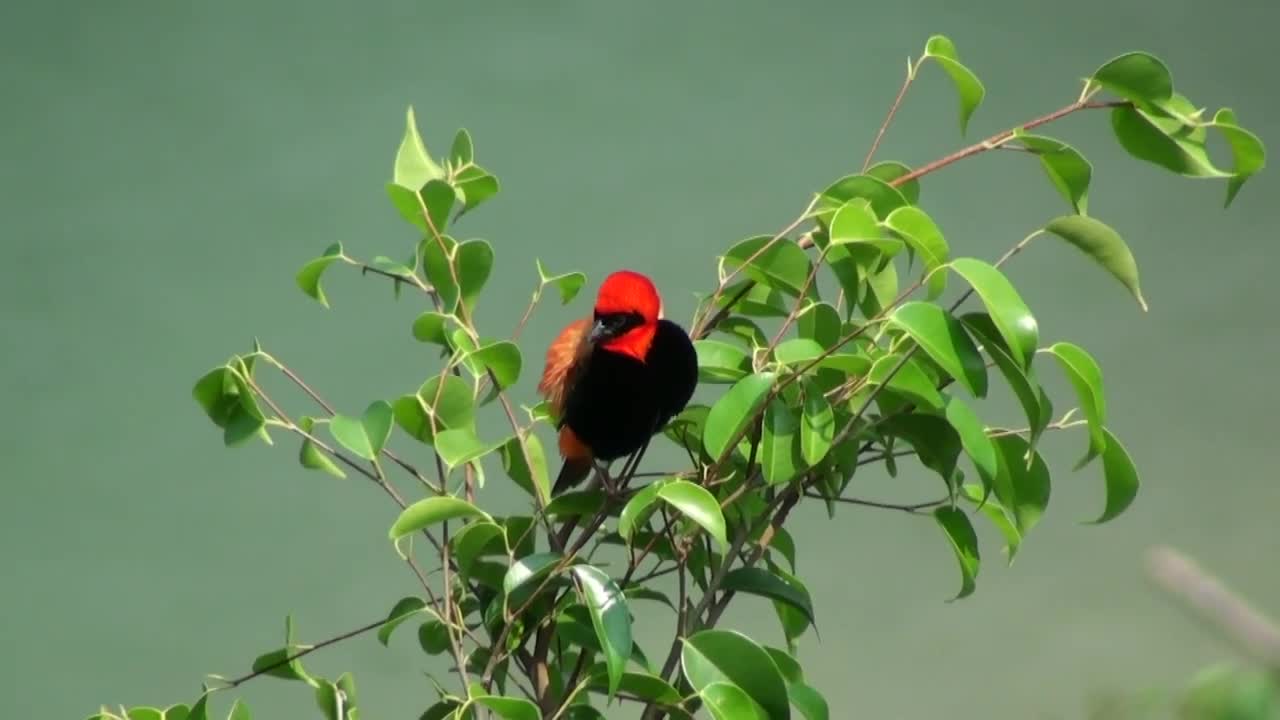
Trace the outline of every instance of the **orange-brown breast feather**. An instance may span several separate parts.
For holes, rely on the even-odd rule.
[[[549,403],[556,417],[562,417],[565,399],[572,384],[574,373],[585,354],[587,346],[585,339],[592,322],[590,318],[582,318],[566,326],[550,345],[546,354],[546,362],[538,390]]]

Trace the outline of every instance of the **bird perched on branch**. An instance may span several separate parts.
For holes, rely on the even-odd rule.
[[[579,319],[564,328],[549,347],[538,391],[547,399],[557,420],[560,453],[564,462],[552,492],[557,495],[588,477],[596,459],[608,463],[641,450],[687,404],[697,384],[696,351],[687,333],[679,325],[662,318],[662,301],[651,279],[637,272],[622,270],[609,274],[599,288],[592,317]]]

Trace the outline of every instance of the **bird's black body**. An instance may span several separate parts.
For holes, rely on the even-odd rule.
[[[696,387],[698,370],[695,349],[688,335],[679,325],[664,319],[658,321],[656,333],[643,363],[633,357],[608,350],[600,345],[594,346],[575,371],[566,398],[561,424],[567,425],[598,459],[608,462],[631,454],[643,445],[688,403]]]

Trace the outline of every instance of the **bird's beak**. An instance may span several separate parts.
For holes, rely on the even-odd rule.
[[[596,320],[591,329],[588,336],[588,342],[592,344],[596,344],[609,337],[610,332],[606,324],[603,320]]]

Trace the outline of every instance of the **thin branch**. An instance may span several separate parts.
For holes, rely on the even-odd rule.
[[[905,94],[915,78],[917,65],[914,65],[909,57],[907,63],[907,74],[875,137],[873,142],[866,155],[860,172],[865,174],[887,130],[904,100]]]
[[[914,514],[921,510],[936,507],[948,503],[951,499],[945,498],[939,500],[912,504],[895,504],[855,498],[841,497],[828,497],[818,493],[806,491],[803,497],[831,501],[848,504],[881,509],[896,510]]]
[[[310,653],[360,635],[384,625],[387,621],[386,616],[377,620],[305,648],[297,652],[247,674],[231,680],[225,680],[226,688],[234,688],[256,678],[286,666]]]

